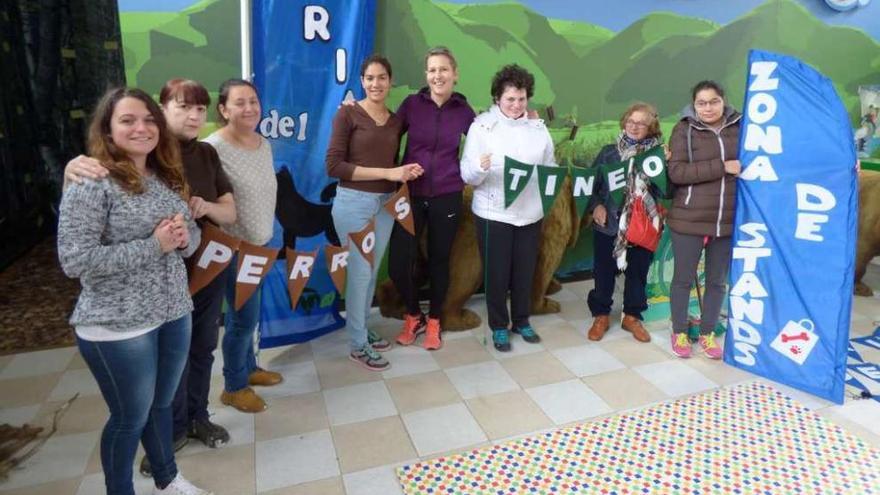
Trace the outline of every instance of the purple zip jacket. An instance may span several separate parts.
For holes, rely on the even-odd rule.
[[[396,113],[403,122],[403,131],[408,133],[407,141],[402,163],[418,163],[424,168],[424,174],[418,179],[408,183],[411,196],[432,197],[461,191],[464,187],[459,168],[459,151],[461,136],[466,134],[476,115],[463,95],[456,92],[439,108],[430,96],[430,91],[426,86],[417,93],[409,95],[401,104]]]

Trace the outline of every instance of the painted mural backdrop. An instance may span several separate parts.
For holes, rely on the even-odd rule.
[[[742,106],[747,50],[757,48],[795,56],[831,78],[850,115],[855,132],[865,126],[865,115],[871,112],[859,97],[880,84],[880,1],[851,2],[850,10],[842,12],[829,7],[824,0],[731,0],[727,1],[623,0],[611,3],[604,0],[528,0],[503,2],[407,0],[378,0],[376,50],[388,55],[394,65],[395,85],[391,100],[393,105],[424,84],[423,56],[428,47],[440,44],[450,47],[458,59],[460,71],[459,89],[477,110],[490,106],[489,83],[492,74],[504,63],[517,62],[536,75],[536,94],[531,103],[546,116],[550,106],[556,118],[549,123],[556,140],[560,164],[589,164],[601,146],[615,138],[619,114],[636,98],[657,105],[667,136],[689,98],[688,89],[698,80],[712,78],[726,86],[731,104]],[[239,74],[239,0],[119,0],[128,83],[155,92],[169,77],[193,77],[214,89],[223,79]],[[569,251],[560,268],[560,274],[592,268],[590,235],[582,235],[580,243]],[[652,271],[650,293],[653,303],[665,299],[670,267],[658,262]],[[670,257],[668,246],[660,245],[658,259]]]

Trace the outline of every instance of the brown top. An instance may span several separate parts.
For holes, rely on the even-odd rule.
[[[724,161],[738,159],[738,147],[740,131],[740,114],[732,109],[726,109],[723,125],[718,129],[710,128],[691,116],[687,116],[676,124],[672,132],[669,145],[672,153],[668,166],[669,179],[676,187],[666,224],[674,231],[683,234],[717,237],[726,237],[732,235],[736,197],[736,176],[725,173]]]
[[[384,193],[396,191],[397,186],[395,182],[383,180],[359,181],[351,180],[355,167],[392,168],[396,166],[400,135],[402,130],[402,120],[392,112],[386,123],[380,127],[359,104],[349,106],[345,105],[341,106],[333,120],[331,136],[326,155],[326,165],[328,176],[340,179],[340,186],[367,192]]]
[[[216,202],[218,198],[227,193],[232,193],[233,189],[226,174],[222,169],[220,159],[214,147],[209,144],[195,139],[187,142],[180,141],[181,156],[186,179],[191,189],[191,195],[200,197],[209,202]]]

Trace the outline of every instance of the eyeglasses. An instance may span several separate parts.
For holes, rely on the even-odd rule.
[[[696,100],[694,103],[695,107],[699,108],[703,108],[711,106],[716,106],[722,103],[724,101],[719,98],[715,98],[707,101],[703,100]]]
[[[625,123],[626,126],[637,128],[644,128],[648,127],[649,124],[632,120],[626,120]]]

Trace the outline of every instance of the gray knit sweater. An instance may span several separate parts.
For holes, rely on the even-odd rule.
[[[93,181],[87,179],[81,184],[73,184],[64,191],[60,209],[58,232],[58,253],[62,268],[70,278],[79,278],[82,289],[70,321],[72,325],[102,326],[110,330],[123,332],[176,319],[193,310],[188,288],[186,270],[182,258],[194,253],[200,243],[200,231],[191,217],[187,205],[182,198],[156,178],[146,178],[144,194],[127,193],[112,179]],[[163,254],[153,232],[161,220],[182,212],[187,220],[190,236],[188,248]]]

